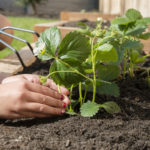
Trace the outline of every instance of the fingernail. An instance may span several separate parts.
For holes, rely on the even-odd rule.
[[[67,105],[65,104],[67,103],[64,103],[64,107],[65,109]]]
[[[61,114],[64,114],[65,112],[65,110],[62,110]]]
[[[62,94],[61,96],[61,100],[64,100],[64,96]]]

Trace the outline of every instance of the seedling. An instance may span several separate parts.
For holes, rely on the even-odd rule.
[[[70,89],[70,98],[72,102],[70,106],[69,105],[67,109],[67,113],[72,114],[76,114],[75,109],[76,105],[80,105],[80,111],[82,116],[87,117],[92,117],[102,108],[111,114],[120,112],[120,108],[116,103],[111,101],[101,104],[96,103],[96,93],[103,94],[116,97],[119,96],[119,88],[115,82],[115,80],[123,73],[123,78],[128,70],[130,74],[133,77],[135,67],[140,61],[149,56],[140,56],[139,47],[141,44],[138,38],[145,37],[145,33],[149,37],[149,33],[137,32],[140,34],[135,34],[133,27],[139,22],[144,22],[146,30],[147,23],[149,19],[144,19],[137,11],[132,9],[127,11],[126,16],[127,19],[118,18],[112,21],[111,27],[107,29],[102,29],[102,20],[97,20],[97,27],[94,29],[89,28],[86,24],[78,23],[85,28],[78,31],[71,32],[68,34],[61,41],[61,35],[59,29],[55,27],[48,29],[42,33],[36,44],[36,48],[34,49],[34,53],[42,60],[48,60],[52,59],[53,61],[50,67],[49,73],[46,77],[42,77],[41,80],[43,83],[49,78],[53,79],[58,85],[58,90],[60,85],[62,85]],[[78,100],[72,100],[72,95],[71,95],[73,88],[78,86],[79,92],[79,96]],[[93,92],[93,97],[91,100],[87,100],[86,96],[88,91]],[[132,13],[134,13],[134,17],[132,17]],[[121,20],[120,22],[117,20]]]
[[[150,25],[150,19],[149,17],[145,18],[144,19],[140,12],[134,9],[129,9],[125,14],[125,16],[123,17],[119,17],[113,20],[112,22],[111,31],[115,32],[117,33],[117,37],[119,37],[119,42],[118,40],[119,47],[114,45],[116,47],[117,47],[118,52],[120,55],[120,59],[119,63],[123,60],[124,65],[123,66],[123,70],[124,78],[126,73],[129,73],[132,78],[134,75],[134,70],[140,68],[140,64],[146,61],[146,58],[150,56],[150,55],[146,55],[142,56],[141,54],[143,46],[143,45],[140,40],[142,40],[140,39],[146,40],[150,38],[150,32],[147,31],[148,25]]]

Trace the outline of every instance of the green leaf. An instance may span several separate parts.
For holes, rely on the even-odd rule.
[[[142,19],[143,18],[140,12],[134,9],[128,9],[126,13],[125,14],[128,19],[132,21],[137,21],[135,20]]]
[[[86,24],[82,22],[78,22],[77,25],[81,26],[80,30],[79,28],[78,31],[79,32],[90,37],[92,37],[92,33],[90,31],[90,27]]]
[[[125,51],[125,49],[122,45],[118,39],[117,41],[113,41],[112,43],[117,52],[118,58],[119,59],[115,62],[110,64],[112,64],[120,65],[121,61],[122,62]]]
[[[139,36],[140,39],[148,40],[150,37],[150,33],[145,33],[140,35]]]
[[[85,69],[84,72],[88,74],[89,74],[93,73],[93,69]]]
[[[99,105],[90,101],[88,101],[88,102],[83,104],[80,109],[81,115],[84,117],[93,117],[99,110]]]
[[[99,78],[106,81],[110,81],[116,79],[119,75],[120,74],[120,70],[119,66],[115,65],[100,65],[97,67],[98,71],[98,78]]]
[[[86,28],[87,29],[78,29],[78,33],[79,32],[87,36],[92,37],[93,37],[93,36],[90,30]]]
[[[79,62],[74,61],[71,59],[66,59],[62,60],[55,60],[52,64],[50,68],[51,77],[56,83],[56,84],[60,85],[64,85],[65,87],[69,87],[73,84],[75,85],[82,81],[83,79],[83,77],[74,72],[67,72],[69,71],[73,71],[73,69],[75,69],[81,72],[82,74],[83,72],[82,67],[81,67]],[[63,63],[67,63],[71,65],[73,67],[71,68],[69,67],[65,64]],[[56,72],[57,71],[57,72],[53,74],[53,72]],[[58,72],[58,71],[62,71],[60,72]]]
[[[135,49],[139,47],[141,47],[141,45],[140,41],[137,40],[127,39],[122,43],[121,47],[125,49]]]
[[[150,25],[150,17],[147,17],[143,18],[139,20],[137,20],[137,24],[148,25]]]
[[[84,72],[87,74],[89,74],[93,72],[92,65],[92,64],[88,58],[82,65],[83,69],[84,67]]]
[[[88,38],[82,34],[76,31],[74,32],[72,32],[66,35],[64,39],[62,41],[60,45],[58,53],[58,57],[62,58],[60,59],[64,58],[63,54],[64,56],[65,54],[65,58],[73,58],[81,62],[81,63],[87,59],[89,54],[90,54],[91,50],[90,44],[89,42],[89,38]]]
[[[122,44],[121,44],[119,48],[116,46],[117,52],[118,52],[118,56],[119,56],[117,64],[120,64],[122,61],[124,57],[124,55],[127,49],[128,49],[132,50],[130,49],[141,50],[142,48],[142,43],[141,45],[140,41],[131,39],[125,39]]]
[[[104,44],[110,42],[114,41],[116,39],[114,37],[108,36],[107,38],[107,36],[103,38],[99,38],[97,42],[94,46],[94,50],[95,49]]]
[[[130,56],[131,59],[134,64],[137,64],[142,63],[146,61],[146,55],[144,56],[140,56],[140,53],[136,50],[132,50]]]
[[[111,31],[116,32],[117,32],[117,35],[124,35],[123,31],[121,31],[125,29],[124,28],[122,29],[121,30],[120,25],[116,24],[111,24],[109,31],[110,29],[109,33],[110,32],[111,35]],[[117,36],[113,37],[115,41],[116,37]],[[121,25],[124,26],[126,25]]]
[[[140,55],[138,51],[136,50],[132,50],[130,56],[131,59],[134,64]]]
[[[55,56],[56,54],[57,47],[59,46],[61,39],[61,35],[59,29],[56,27],[51,27],[51,28],[44,31],[41,35],[39,39],[39,43],[40,41],[45,43],[46,47],[46,53],[50,54],[51,56]]]
[[[86,24],[82,22],[79,22],[76,24],[86,29],[89,29],[89,26]]]
[[[123,25],[127,25],[132,22],[132,21],[125,17],[118,17],[114,19],[114,21],[113,19],[111,23],[114,24]]]
[[[121,110],[117,103],[116,103],[112,101],[108,102],[105,103],[100,105],[100,108],[104,108],[108,114],[109,113],[112,114],[121,112]]]
[[[72,115],[77,115],[77,113],[72,110],[68,110],[64,113],[74,116]]]
[[[135,62],[136,64],[143,63],[147,60],[146,59],[144,56],[142,57],[137,58]]]
[[[43,54],[39,54],[38,57],[40,59],[43,61],[44,61],[52,59],[52,57],[51,56],[47,56]]]
[[[113,83],[109,82],[111,83],[103,83],[105,82],[101,83],[103,82],[97,80],[97,93],[106,95],[118,97],[120,95],[119,86],[118,88],[117,84]]]
[[[106,43],[107,44],[104,44],[97,48],[97,52],[96,59],[97,60],[104,62],[116,62],[118,60],[118,56],[117,52],[114,47],[110,44]]]
[[[135,27],[130,29],[126,32],[126,35],[129,35],[134,36],[142,34],[144,31],[145,33],[146,26],[144,25],[140,26],[142,25],[139,25]]]

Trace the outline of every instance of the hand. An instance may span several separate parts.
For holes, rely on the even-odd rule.
[[[19,79],[18,81],[16,80],[9,82],[2,82],[4,83],[0,85],[0,118],[22,118],[29,117],[27,118],[36,117],[48,117],[54,115],[62,115],[65,111],[65,106],[67,106],[70,102],[67,96],[62,95],[57,92],[57,91],[42,85],[35,83],[29,82],[31,81]]]
[[[36,83],[41,85],[39,76],[38,75],[28,74],[21,74],[23,75],[18,75],[5,78],[2,82],[2,84],[13,82],[18,81],[22,81],[27,80],[33,83]],[[45,85],[46,86],[54,90],[58,91],[58,85],[57,87],[56,83],[53,82],[53,80],[48,79]],[[69,94],[69,91],[65,88],[61,86],[60,89],[62,94],[67,95]]]

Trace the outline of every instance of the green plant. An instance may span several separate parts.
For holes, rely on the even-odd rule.
[[[135,57],[129,50],[139,53],[136,59],[141,58],[145,58],[148,56],[140,56],[139,47],[141,44],[138,39],[139,35],[135,37],[131,35],[126,35],[127,30],[129,30],[126,25],[122,26],[118,25],[114,19],[111,26],[111,27],[107,29],[102,29],[102,20],[99,20],[95,29],[90,28],[86,25],[82,23],[78,23],[85,28],[78,31],[71,32],[65,36],[61,42],[61,37],[59,29],[55,27],[49,29],[42,33],[36,44],[36,49],[35,47],[34,52],[41,60],[48,60],[53,59],[48,76],[42,78],[43,81],[46,81],[50,76],[58,85],[58,90],[60,85],[63,85],[69,89],[70,89],[70,98],[72,102],[70,106],[68,106],[67,111],[70,114],[75,114],[74,109],[78,103],[80,106],[80,111],[82,116],[89,117],[93,116],[102,108],[111,114],[120,112],[120,108],[116,103],[111,101],[103,104],[98,104],[95,102],[96,98],[96,93],[103,94],[116,97],[119,96],[119,88],[115,82],[115,81],[121,74],[123,69],[123,78],[127,72],[126,66],[128,66],[131,75],[130,69],[131,69],[135,69],[130,65],[137,62],[134,61]],[[72,100],[72,96],[71,96],[73,88],[78,86],[79,92],[79,100]],[[86,99],[87,91],[93,91],[93,97],[90,101]],[[132,13],[134,11],[138,13],[136,10],[129,11],[128,11],[126,16],[129,16],[129,12]],[[134,70],[132,70],[133,74]]]
[[[44,0],[17,0],[16,4],[19,5],[23,5],[25,8],[27,5],[31,5],[33,9],[35,15],[37,15],[37,4],[42,3],[40,2]]]
[[[140,64],[146,61],[146,58],[150,56],[150,55],[142,55],[142,51],[143,45],[140,40],[142,40],[140,39],[146,40],[150,38],[150,34],[147,30],[149,24],[150,26],[150,18],[143,18],[140,12],[134,9],[129,9],[125,14],[125,16],[123,17],[119,17],[115,19],[112,21],[111,32],[114,32],[116,35],[119,41],[116,42],[118,43],[114,43],[114,45],[120,55],[120,59],[119,63],[123,60],[124,65],[123,66],[123,70],[124,70],[123,74],[129,73],[132,78],[134,75],[134,69],[140,68]],[[119,46],[115,46],[115,44],[119,44]]]
[[[103,108],[107,110],[105,111],[112,112],[119,112],[120,108],[113,102],[108,103],[100,105],[95,103],[95,98],[96,92],[99,92],[105,94],[117,96],[119,95],[119,89],[115,83],[109,82],[119,75],[119,68],[115,65],[109,65],[105,67],[104,65],[100,64],[96,66],[96,62],[99,58],[97,54],[97,58],[95,54],[96,53],[101,55],[102,50],[102,56],[107,57],[106,55],[112,52],[114,55],[111,59],[107,60],[107,58],[101,58],[107,62],[116,60],[117,55],[110,45],[104,45],[105,48],[101,47],[95,50],[93,46],[94,39],[90,39],[90,38],[77,31],[67,34],[65,38],[61,42],[61,38],[60,31],[56,27],[52,27],[41,34],[41,36],[36,44],[37,48],[33,51],[40,59],[45,60],[53,59],[54,60],[50,68],[50,74],[46,77],[42,77],[43,81],[50,77],[59,85],[64,85],[72,90],[74,86],[79,86],[79,95],[80,93],[79,99],[77,103],[79,102],[81,107],[81,116],[88,116],[84,114],[85,110],[89,104],[88,115],[89,116],[93,116],[97,111],[93,108]],[[82,94],[82,87],[89,90],[93,90],[93,98],[92,102],[85,103],[86,91],[83,99]],[[100,70],[103,69],[104,74],[98,74],[99,80],[96,76],[96,68]],[[75,106],[70,106],[67,113],[74,113],[72,107]],[[107,69],[115,67],[117,70],[111,70],[112,77]],[[93,74],[92,78],[88,77],[88,72]],[[108,87],[111,91],[106,91]],[[111,111],[108,110],[111,108]],[[107,77],[104,76],[107,75]]]

